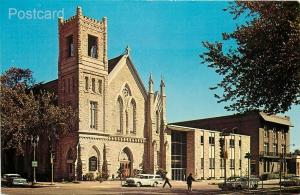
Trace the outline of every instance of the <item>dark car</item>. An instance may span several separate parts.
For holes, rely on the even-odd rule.
[[[19,174],[4,174],[1,180],[1,186],[27,186],[29,185],[26,179],[22,178]]]
[[[290,186],[300,186],[300,177],[298,176],[293,176],[289,179],[284,181],[279,182],[281,183],[279,184],[285,187]]]

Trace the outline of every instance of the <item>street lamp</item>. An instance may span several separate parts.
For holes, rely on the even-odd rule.
[[[231,134],[232,133],[224,132],[228,129],[226,128],[225,128],[221,130],[220,136],[222,136],[224,141],[223,143],[220,139],[220,147],[221,153],[220,157],[222,158],[223,156],[224,162],[224,184],[226,184],[226,178],[227,174],[226,165],[226,160],[228,157],[226,140],[225,138],[226,136],[230,136]],[[230,130],[233,134],[234,132],[237,128],[238,127],[234,127]]]
[[[38,135],[32,136],[31,134],[31,140],[30,138],[31,142],[32,145],[34,150],[33,151],[33,159],[32,163],[33,171],[33,184],[36,183],[36,172],[35,168],[37,167],[37,162],[35,158],[35,150],[37,145],[39,141],[39,137]]]
[[[291,146],[295,146],[295,144],[290,144],[286,146],[285,151],[283,151],[283,171],[284,173],[283,178],[285,181],[285,176],[287,171],[287,167],[286,156],[286,152],[287,148]]]
[[[249,159],[248,160],[248,192],[250,189],[250,160],[252,157],[251,153],[249,151],[247,154],[246,152],[245,158]]]
[[[55,147],[53,142],[54,142],[53,136],[48,135],[50,136],[48,136],[49,141],[50,151],[50,155],[51,171],[51,185],[55,184],[54,183],[54,154],[53,156],[55,149]],[[56,137],[55,135],[55,139],[58,139],[57,135]]]

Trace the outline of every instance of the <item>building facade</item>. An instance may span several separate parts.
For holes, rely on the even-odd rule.
[[[195,128],[188,125],[179,125],[171,124],[167,127],[166,97],[164,80],[160,81],[159,91],[155,91],[153,78],[150,74],[147,89],[144,85],[132,61],[129,48],[126,48],[125,52],[115,58],[108,60],[107,22],[106,17],[99,21],[83,15],[82,9],[78,7],[75,15],[66,20],[59,18],[58,23],[59,40],[58,79],[45,83],[43,88],[56,94],[58,98],[58,104],[72,106],[78,113],[78,121],[72,125],[72,129],[59,137],[55,146],[54,171],[54,180],[64,180],[82,179],[87,174],[97,175],[107,168],[109,176],[118,176],[121,170],[125,177],[131,176],[135,170],[142,170],[147,173],[154,173],[160,168],[165,169],[173,180],[184,180],[189,173],[193,173],[197,179],[219,178],[224,177],[224,160],[220,159],[220,149],[219,144],[220,132],[212,130],[213,128]],[[227,176],[245,175],[247,171],[247,163],[244,157],[246,152],[249,152],[250,142],[249,136],[233,134],[226,139],[228,155],[227,164]],[[33,153],[32,147],[29,143],[24,146],[27,155],[2,158],[2,166],[5,173],[17,172],[28,178],[32,178],[32,169],[31,165]],[[39,163],[36,171],[38,180],[50,180],[51,171],[50,150],[48,135],[40,137],[35,160]],[[11,169],[6,169],[10,164],[14,164]]]
[[[291,124],[289,116],[283,117],[274,115],[270,115],[256,111],[243,114],[232,115],[219,117],[196,120],[173,123],[175,125],[179,125],[196,128],[201,128],[223,130],[251,136],[251,152],[252,156],[251,165],[251,173],[254,175],[261,175],[265,173],[278,173],[280,170],[280,162],[284,161],[284,165],[282,167],[282,171],[287,172],[287,161],[291,160],[290,147],[290,128]]]
[[[224,138],[219,131],[208,130],[175,125],[168,125],[168,131],[171,131],[171,171],[173,180],[184,180],[189,173],[192,173],[196,179],[215,179],[224,178],[225,166],[225,159],[226,161],[226,177],[235,176],[245,176],[248,172],[248,162],[245,158],[246,153],[250,151],[250,137],[246,135],[234,134],[230,134],[229,136],[225,136],[225,150],[227,153],[227,159],[223,158],[220,158],[220,139],[224,139]]]
[[[60,138],[56,148],[55,175],[57,179],[63,178],[70,179],[75,177],[79,178],[87,173],[94,173],[101,172],[104,162],[107,164],[108,174],[117,176],[120,168],[125,176],[131,176],[134,169],[142,169],[148,172],[152,173],[159,168],[168,169],[170,151],[169,146],[170,136],[164,131],[167,123],[166,116],[165,82],[161,80],[159,92],[154,92],[153,79],[150,75],[148,90],[146,90],[132,62],[128,47],[123,54],[110,60],[107,59],[107,21],[105,17],[100,21],[84,16],[80,7],[78,7],[76,15],[66,20],[59,18],[59,45],[58,78],[57,82],[59,105],[70,105],[78,111],[79,119],[78,123],[74,125],[73,131]]]

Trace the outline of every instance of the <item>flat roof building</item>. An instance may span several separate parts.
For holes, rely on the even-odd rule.
[[[257,111],[246,112],[248,113],[225,116],[187,121],[173,123],[171,124],[193,128],[215,129],[219,131],[223,130],[228,132],[232,132],[251,136],[251,153],[253,157],[251,161],[251,174],[256,175],[260,175],[264,173],[272,173],[279,172],[280,168],[280,160],[283,156],[288,162],[291,158],[290,151],[290,128],[292,125],[289,117],[284,117],[273,115],[269,115],[265,113]],[[286,163],[282,170],[287,173]]]
[[[189,173],[192,173],[196,179],[209,179],[216,178],[214,179],[224,178],[225,163],[225,159],[220,157],[220,139],[223,138],[220,131],[188,127],[176,125],[168,125],[167,128],[171,135],[171,164],[172,180],[184,180]],[[237,134],[231,134],[225,137],[225,147],[227,152],[226,169],[227,177],[234,176],[245,176],[248,172],[247,160],[245,157],[246,153],[250,151],[250,136]]]

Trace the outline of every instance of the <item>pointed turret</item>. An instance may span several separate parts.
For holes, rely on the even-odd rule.
[[[150,73],[149,80],[149,92],[148,90],[149,94],[153,94],[154,92],[153,86],[154,84],[152,76],[152,73]]]
[[[76,12],[77,17],[78,16],[82,16],[83,15],[82,12],[82,8],[79,6],[78,5]]]
[[[123,54],[127,56],[131,55],[130,54],[130,50],[131,51],[130,47],[127,45],[127,48],[126,46],[125,50]]]
[[[161,96],[165,97],[166,96],[165,91],[165,83],[162,75],[161,77],[160,90],[160,92]]]

